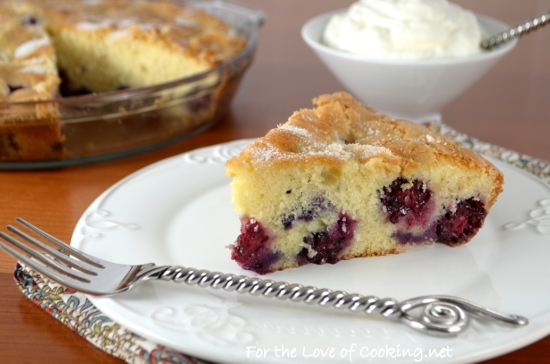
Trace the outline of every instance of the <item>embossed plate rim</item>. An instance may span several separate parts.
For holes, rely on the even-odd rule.
[[[94,232],[105,230],[111,232],[115,230],[135,231],[140,228],[124,221],[116,221],[110,218],[108,210],[94,210],[101,206],[102,201],[108,200],[115,195],[118,189],[127,187],[128,182],[138,180],[143,177],[162,175],[163,171],[193,160],[200,162],[201,168],[210,168],[219,169],[223,161],[246,145],[251,140],[242,140],[199,149],[155,163],[129,176],[113,186],[94,202],[80,220],[74,233],[72,243],[86,250],[86,247],[81,245],[83,236],[93,237]],[[152,340],[189,354],[212,360],[222,360],[226,362],[242,362],[244,352],[242,347],[224,345],[224,343],[210,343],[202,346],[193,341],[193,337],[188,344],[174,344],[173,340],[157,330],[152,329],[143,320],[138,312],[133,312],[124,306],[125,300],[134,304],[144,298],[140,294],[147,291],[150,295],[160,294],[169,294],[170,286],[158,282],[155,286],[147,286],[143,292],[137,292],[110,298],[88,297],[92,302],[106,314],[131,330]],[[523,330],[509,331],[514,338],[514,343],[505,347],[491,348],[482,348],[483,350],[447,360],[448,363],[456,363],[487,359],[516,349],[529,344],[546,335],[550,329],[550,313],[546,311],[543,316],[532,322],[527,331]],[[532,170],[528,168],[521,168],[533,173],[545,173],[547,165],[516,157],[505,150],[504,156],[508,158],[507,162],[515,163],[519,160],[524,162],[522,166],[538,166]],[[461,139],[460,135],[454,139],[463,144],[472,143],[473,148],[482,148],[482,153],[495,156],[496,151],[500,154],[500,149],[485,146],[466,138]],[[215,304],[209,306],[205,303],[201,306],[211,309],[210,315],[215,315],[218,309],[215,305],[217,298],[209,301],[215,295],[201,294],[191,299],[205,300]],[[91,228],[90,221],[91,213],[97,213],[95,222],[100,224]],[[277,362],[272,358],[266,357],[259,361],[266,362]],[[232,300],[225,300],[222,295],[218,298],[225,304]],[[223,348],[223,353],[215,353],[216,349]],[[376,292],[357,292],[365,294],[376,294]],[[288,362],[296,363],[301,361],[288,359]],[[446,134],[453,130],[439,130]],[[266,301],[266,306],[271,307],[269,301]],[[329,320],[334,316],[324,316]],[[122,309],[127,312],[116,312]],[[392,363],[400,362],[392,359]],[[204,331],[200,334],[210,334]],[[194,336],[186,334],[183,337]],[[497,155],[506,160],[501,154]],[[238,321],[231,324],[238,325]],[[540,182],[540,177],[535,179]]]

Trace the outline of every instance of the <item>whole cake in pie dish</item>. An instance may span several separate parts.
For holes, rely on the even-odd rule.
[[[209,2],[192,3],[180,1],[110,0],[65,1],[59,0],[0,1],[0,161],[32,161],[86,157],[119,151],[126,154],[132,148],[149,147],[172,137],[197,132],[217,119],[228,105],[243,73],[250,63],[255,46],[254,30],[247,21],[230,23],[207,12]]]
[[[440,242],[455,247],[466,243],[474,237],[502,189],[504,175],[489,162],[471,150],[461,147],[426,127],[409,121],[393,119],[361,104],[346,92],[319,96],[314,101],[317,108],[298,110],[284,123],[253,142],[240,154],[227,161],[227,175],[231,177],[231,200],[241,219],[241,232],[232,248],[231,256],[242,268],[262,274],[309,264],[333,264],[346,259],[402,253],[414,245]]]

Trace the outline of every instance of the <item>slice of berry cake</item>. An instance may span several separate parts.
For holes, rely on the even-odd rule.
[[[335,263],[344,259],[400,253],[417,244],[430,244],[436,241],[456,246],[466,243],[477,233],[502,188],[503,176],[494,166],[472,151],[462,147],[421,125],[387,117],[360,103],[345,92],[331,95],[323,95],[314,100],[318,108],[296,111],[287,122],[251,144],[239,155],[227,161],[227,174],[232,177],[231,198],[241,220],[241,233],[232,248],[232,257],[242,268],[262,274],[312,263],[316,264]]]

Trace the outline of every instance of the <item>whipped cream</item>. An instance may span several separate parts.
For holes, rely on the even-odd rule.
[[[481,53],[480,42],[485,34],[473,13],[445,0],[360,0],[349,7],[348,12],[334,15],[326,26],[323,36],[323,43],[333,48],[360,55],[381,59],[405,59],[409,60],[438,59],[463,57]]]

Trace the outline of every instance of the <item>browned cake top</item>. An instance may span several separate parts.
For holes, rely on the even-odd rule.
[[[426,127],[409,121],[394,119],[379,113],[367,106],[361,104],[350,95],[342,92],[329,95],[323,95],[313,100],[317,108],[299,110],[292,115],[287,122],[268,132],[266,136],[255,141],[239,156],[232,159],[227,165],[230,176],[232,168],[243,164],[252,165],[256,168],[266,165],[276,164],[282,168],[311,163],[340,164],[352,159],[365,163],[374,158],[381,158],[387,163],[399,165],[405,173],[408,168],[414,168],[421,164],[443,159],[449,159],[468,167],[494,168],[491,164],[471,150],[461,147]]]
[[[42,27],[36,26],[36,19],[24,7],[16,7],[0,4],[0,101],[33,101],[47,99],[51,99],[54,95],[59,84],[55,63],[54,50],[46,33]]]
[[[215,65],[236,55],[245,47],[246,41],[240,37],[234,29],[219,19],[203,11],[186,6],[181,2],[133,0],[91,0],[78,2],[62,0],[33,0],[45,8],[44,13],[49,28],[58,30],[66,27],[84,31],[132,33],[135,37],[159,39],[186,53],[187,56],[197,57],[206,62]]]

